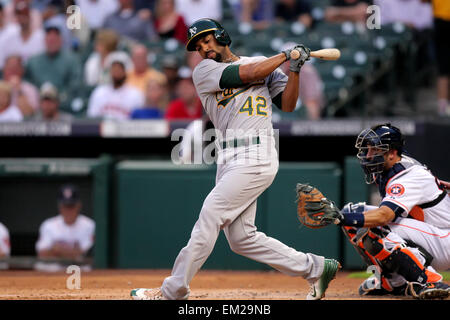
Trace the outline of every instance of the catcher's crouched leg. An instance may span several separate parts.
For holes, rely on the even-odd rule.
[[[397,239],[395,234],[392,233],[386,234],[387,230],[380,228],[371,228],[361,239],[362,246],[373,262],[375,260],[382,271],[379,280],[375,277],[371,277],[364,282],[359,289],[360,294],[365,295],[371,295],[388,294],[401,295],[408,294],[406,290],[408,283],[415,283],[423,285],[427,283],[435,283],[442,280],[442,276],[434,271],[431,267],[427,267],[430,261],[425,258],[426,254],[421,254],[418,248],[409,247],[401,238]],[[375,291],[374,281],[382,281]]]

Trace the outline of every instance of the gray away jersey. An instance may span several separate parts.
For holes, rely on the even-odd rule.
[[[231,63],[220,63],[210,59],[205,59],[199,63],[193,72],[193,80],[198,94],[205,109],[216,129],[224,136],[228,130],[241,130],[248,131],[265,129],[268,132],[272,132],[272,98],[276,96],[284,90],[287,82],[287,76],[278,68],[263,80],[248,84],[244,84],[242,87],[229,89],[221,89],[219,84],[222,73],[226,67],[232,64],[245,64],[257,62],[268,58],[262,57],[240,57],[240,59]]]

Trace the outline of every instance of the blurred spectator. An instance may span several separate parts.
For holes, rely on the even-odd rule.
[[[450,32],[450,1],[446,0],[422,0],[425,2],[432,2],[434,21],[434,44],[436,53],[438,73],[437,84],[438,111],[439,115],[450,115],[450,96],[449,91],[450,83],[449,79],[450,75],[450,44],[448,39]]]
[[[222,0],[175,0],[175,7],[177,12],[182,15],[187,26],[189,26],[199,19],[207,17],[221,22],[223,16],[222,7]]]
[[[139,44],[132,47],[132,52],[133,70],[127,74],[127,84],[128,84],[140,90],[144,94],[146,93],[147,87],[149,80],[153,79],[166,83],[167,81],[166,76],[161,72],[151,67],[148,62],[148,49],[143,45]]]
[[[1,49],[3,53],[4,58],[13,54],[19,54],[25,63],[31,56],[42,53],[45,49],[44,38],[44,31],[40,28],[32,29],[30,14],[31,10],[27,1],[24,0],[20,1],[16,1],[15,10],[15,14],[19,27],[19,28],[8,29],[11,31],[6,35],[5,46]],[[0,64],[4,65],[4,62],[0,63]]]
[[[5,64],[3,72],[3,79],[11,85],[12,91],[12,99],[11,104],[18,107],[24,117],[29,117],[38,109],[39,103],[39,94],[36,87],[23,79],[24,69],[22,62],[22,58],[18,55],[12,55],[7,58]]]
[[[264,29],[268,27],[273,21],[274,17],[274,6],[272,0],[241,0],[239,1],[234,1],[230,3],[235,17],[237,17],[239,22],[243,23],[249,26],[254,29]]]
[[[58,27],[61,32],[63,40],[63,47],[66,49],[72,49],[77,50],[87,44],[90,38],[90,29],[87,21],[82,12],[79,12],[79,20],[80,24],[79,28],[75,28],[71,29],[67,27],[68,18],[73,12],[67,9],[75,4],[74,0],[52,0],[47,9],[47,16],[45,19],[44,26],[48,26],[53,25]]]
[[[93,247],[95,234],[95,222],[90,218],[81,213],[82,203],[80,197],[78,188],[70,183],[61,187],[59,191],[57,199],[58,209],[58,215],[54,217],[46,219],[41,225],[39,231],[39,237],[35,247],[40,259],[50,259],[54,258],[61,259],[66,259],[72,261],[81,261],[87,254],[89,250]]]
[[[168,104],[167,81],[163,78],[152,78],[148,80],[146,88],[146,97],[145,106],[142,108],[136,109],[132,112],[131,117],[133,119],[159,119],[164,118],[164,114]]]
[[[91,53],[86,62],[84,68],[84,76],[86,84],[90,86],[95,86],[95,85],[108,83],[110,79],[108,67],[107,69],[106,64],[108,56],[114,52],[116,52],[119,41],[119,35],[113,30],[103,29],[97,31],[95,41],[95,51]]]
[[[10,29],[15,29],[19,30],[19,26],[16,24],[6,24],[5,19],[5,11],[3,6],[1,2],[0,3],[0,48],[6,48],[7,44],[7,39],[8,35],[15,32]],[[3,67],[4,61],[6,57],[5,54],[4,49],[0,50],[0,69],[4,68]]]
[[[144,20],[151,20],[154,14],[156,3],[157,0],[134,0],[134,6],[135,10],[140,18]]]
[[[98,86],[92,93],[89,101],[87,113],[88,117],[95,118],[103,118],[117,120],[124,120],[129,119],[132,111],[137,108],[141,108],[145,103],[144,95],[137,89],[126,84],[126,68],[124,60],[117,58],[112,61],[110,72],[112,83]]]
[[[176,88],[177,98],[169,103],[165,116],[166,119],[171,120],[188,120],[201,119],[203,114],[203,108],[200,100],[198,96],[190,74],[189,72],[189,76],[183,75],[178,82]]]
[[[379,6],[380,10],[381,25],[390,24],[396,22],[400,22],[408,26],[417,30],[430,29],[433,25],[432,9],[430,5],[422,2],[421,0],[374,0],[374,4]]]
[[[90,28],[93,30],[97,30],[102,28],[105,22],[106,18],[114,13],[119,9],[119,5],[118,0],[76,0],[75,2],[80,8],[81,12],[86,19]]]
[[[53,0],[32,0],[32,4],[31,2],[32,8],[39,10],[40,12],[44,11]]]
[[[275,10],[275,18],[278,20],[290,22],[298,22],[309,28],[312,25],[313,19],[311,15],[311,6],[308,0],[281,0],[277,2]]]
[[[10,256],[10,239],[9,232],[5,225],[0,222],[0,259],[2,258],[6,258]]]
[[[192,73],[195,68],[203,59],[197,51],[188,51],[186,57],[186,58],[187,65],[190,69]]]
[[[155,7],[156,5],[156,1],[158,0],[134,0],[134,5],[136,10],[139,11],[144,9],[154,12]]]
[[[155,31],[150,20],[143,19],[136,14],[134,7],[133,0],[119,0],[120,7],[117,11],[106,18],[103,27],[108,29],[112,29],[119,33],[120,35],[140,42],[151,41],[156,39]]]
[[[17,106],[11,104],[12,93],[12,89],[10,84],[4,81],[0,81],[0,122],[19,122],[23,120],[22,114]]]
[[[4,7],[5,13],[5,24],[17,24],[18,20],[16,14],[16,8],[19,3],[26,2],[26,5],[31,8],[30,11],[30,29],[33,30],[41,29],[43,24],[42,14],[39,10],[32,8],[33,0],[12,0]]]
[[[73,116],[70,114],[59,110],[59,99],[58,92],[55,86],[50,83],[44,83],[40,90],[40,103],[39,110],[36,114],[31,120],[38,121],[64,121],[69,122],[73,120]]]
[[[175,5],[174,0],[158,0],[156,4],[155,13],[155,18],[154,22],[156,31],[161,39],[165,39],[174,38],[183,43],[187,43],[187,27],[183,17],[180,13],[175,10]]]
[[[321,118],[322,111],[325,104],[324,85],[322,80],[314,65],[309,62],[303,65],[300,72],[299,95],[296,110],[303,107],[306,118],[312,120],[317,120]],[[289,73],[289,62],[285,62],[281,67],[282,71],[287,74]],[[283,46],[286,48],[291,48],[296,44],[288,43]]]
[[[62,40],[60,30],[57,26],[50,26],[46,28],[45,41],[46,51],[39,55],[31,57],[28,62],[26,68],[26,78],[36,86],[40,88],[44,83],[49,82],[53,84],[58,90],[62,107],[67,109],[69,108],[70,100],[78,94],[80,89],[80,85],[82,81],[82,68],[79,60],[72,52],[62,49]]]
[[[344,22],[349,21],[354,22],[365,23],[367,18],[367,7],[372,4],[372,0],[331,0],[331,6],[327,7],[325,11],[325,20],[332,22]]]
[[[174,55],[165,55],[162,60],[161,64],[163,73],[166,77],[167,81],[169,96],[170,100],[172,100],[176,98],[176,86],[179,79],[178,73],[180,66],[177,57]]]

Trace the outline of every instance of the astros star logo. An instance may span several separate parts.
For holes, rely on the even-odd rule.
[[[197,27],[193,27],[189,29],[190,35],[191,37],[197,33]]]
[[[402,196],[405,191],[405,189],[403,185],[399,184],[394,184],[388,188],[387,193],[392,196]]]

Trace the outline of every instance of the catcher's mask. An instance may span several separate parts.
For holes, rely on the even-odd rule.
[[[384,155],[391,150],[397,150],[399,156],[403,153],[404,140],[400,131],[400,130],[389,123],[378,125],[369,129],[365,129],[358,135],[355,146],[358,150],[357,157],[365,174],[365,178],[367,185],[375,182],[379,174],[383,172],[385,163]]]
[[[220,23],[212,19],[201,19],[194,22],[188,29],[187,35],[188,39],[186,47],[188,51],[195,51],[195,44],[198,39],[210,33],[212,33],[219,44],[224,46],[228,45],[229,46],[232,42],[230,37],[226,30],[220,25]]]

